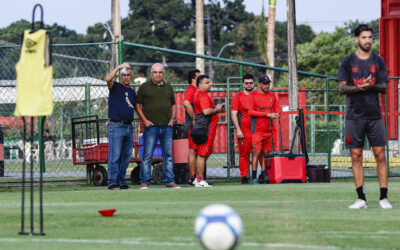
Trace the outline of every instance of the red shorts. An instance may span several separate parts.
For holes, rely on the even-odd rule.
[[[253,151],[261,151],[261,150],[265,152],[267,151],[271,151],[271,136],[269,132],[267,133],[253,133],[252,136],[252,145]],[[274,141],[273,139],[274,147],[275,147],[277,142],[274,135]]]
[[[215,139],[215,134],[208,134],[208,139],[206,143],[199,145],[197,145],[197,154],[201,156],[209,156],[211,153],[213,147],[214,137]]]

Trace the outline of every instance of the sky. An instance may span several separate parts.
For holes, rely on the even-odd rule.
[[[50,25],[54,23],[65,26],[82,34],[86,33],[87,27],[99,22],[103,23],[111,19],[111,0],[10,0],[1,0],[0,28],[6,27],[13,22],[23,19],[30,21],[32,17],[32,12],[33,6],[37,3],[41,3],[44,9],[44,23]],[[296,18],[297,24],[307,24],[311,26],[316,33],[323,32],[334,32],[336,26],[342,26],[349,20],[355,21],[357,19],[364,22],[374,20],[380,17],[380,0],[296,0]],[[276,9],[276,21],[287,21],[287,0],[276,0],[277,4]],[[263,0],[243,0],[247,11],[252,12],[257,15],[261,14]],[[121,17],[127,17],[129,9],[128,6],[129,0],[120,0],[121,10]],[[265,6],[265,13],[268,14],[268,0],[264,0]],[[38,12],[35,19],[39,18]],[[209,0],[203,0],[207,3]]]

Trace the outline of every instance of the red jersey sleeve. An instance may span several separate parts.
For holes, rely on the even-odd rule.
[[[186,90],[184,94],[184,100],[185,100],[189,101],[193,106],[194,103],[194,96],[195,94],[197,89],[194,86],[190,85]]]
[[[213,108],[213,104],[211,99],[206,93],[202,92],[200,92],[198,97],[199,99],[199,104],[201,111],[205,110],[206,109]]]
[[[239,111],[239,105],[240,93],[239,93],[237,94],[236,94],[232,100],[231,105],[231,110],[235,111]]]

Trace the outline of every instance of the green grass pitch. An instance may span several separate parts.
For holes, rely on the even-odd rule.
[[[194,233],[194,221],[198,212],[205,206],[214,203],[224,203],[235,209],[242,218],[245,232],[238,249],[395,249],[400,247],[400,180],[389,180],[389,199],[394,207],[390,210],[380,209],[378,205],[379,191],[377,179],[366,179],[366,191],[369,208],[355,211],[347,208],[356,198],[353,181],[349,180],[335,180],[331,183],[304,184],[256,185],[241,185],[237,182],[215,182],[214,187],[207,189],[190,187],[185,185],[180,190],[171,190],[161,186],[152,185],[149,190],[139,190],[136,185],[133,190],[108,191],[105,187],[80,186],[58,187],[44,187],[44,230],[47,236],[19,236],[20,224],[20,208],[21,198],[20,189],[0,187],[0,249],[42,249],[96,249],[202,249]],[[102,217],[96,210],[114,208],[118,209],[113,217]],[[39,222],[34,225],[38,231]],[[36,214],[39,207],[35,207]]]

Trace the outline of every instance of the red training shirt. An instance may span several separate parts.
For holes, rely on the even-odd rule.
[[[194,103],[194,96],[197,90],[197,88],[191,84],[187,87],[187,88],[184,94],[184,100],[190,101],[189,102],[193,105]]]
[[[237,115],[240,128],[241,129],[243,133],[251,133],[251,118],[249,112],[249,111],[252,107],[251,98],[251,94],[247,95],[242,91],[234,96],[231,103],[231,110],[236,111],[238,111],[238,115]]]
[[[184,102],[185,100],[189,101],[193,108],[194,104],[194,96],[197,90],[197,88],[191,84],[187,87],[187,88],[184,94]],[[191,118],[185,110],[185,122],[191,121],[192,120]]]
[[[203,110],[211,108],[215,107],[214,106],[214,101],[203,91],[198,89],[195,94],[194,97],[194,106],[195,114],[201,114]],[[216,132],[218,118],[217,114],[212,115],[212,116],[209,128],[209,134],[215,134]]]
[[[257,90],[250,93],[251,97],[253,108],[248,111],[251,117],[251,133],[265,133],[270,131],[269,119],[266,115],[269,113],[280,113],[280,109],[279,104],[276,97],[273,93],[269,92],[262,94]]]

